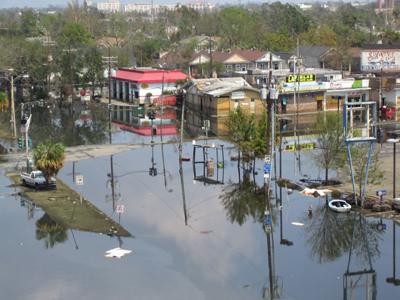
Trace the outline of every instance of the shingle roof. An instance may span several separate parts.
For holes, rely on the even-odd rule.
[[[238,90],[249,90],[253,91],[258,92],[259,90],[252,87],[241,77],[235,77],[233,78],[221,78],[199,79],[193,80],[193,85],[190,89],[196,88],[197,92],[204,94],[210,95],[214,97],[218,97]]]
[[[323,46],[303,46],[299,47],[299,53],[301,57],[314,57],[319,58],[331,49],[333,49],[331,47]],[[295,49],[291,51],[291,54],[297,55],[297,49]]]
[[[248,61],[255,61],[262,57],[266,52],[266,51],[255,50],[235,49],[234,50],[228,51],[213,51],[212,54],[212,59],[215,61],[223,63],[225,61],[234,55],[237,55]],[[198,53],[191,59],[193,60],[202,55],[209,57],[209,52],[207,51],[202,51]]]

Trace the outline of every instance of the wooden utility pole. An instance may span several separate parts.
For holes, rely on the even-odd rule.
[[[112,65],[117,63],[117,57],[115,57],[111,56],[111,49],[110,45],[107,46],[108,50],[108,56],[104,56],[102,57],[103,63],[108,65],[108,102],[109,122],[109,141],[110,145],[112,143],[111,128],[111,122],[112,118],[111,113],[112,115],[111,96],[111,67]]]

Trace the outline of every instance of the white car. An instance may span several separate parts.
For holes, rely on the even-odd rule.
[[[45,187],[50,187],[55,188],[56,186],[56,180],[53,176],[49,181],[47,185],[46,179],[43,174],[42,171],[37,170],[29,173],[22,172],[20,176],[22,183],[27,186],[33,187],[37,189]]]

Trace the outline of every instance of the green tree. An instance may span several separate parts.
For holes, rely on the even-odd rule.
[[[276,33],[282,34],[288,36],[294,36],[306,31],[309,29],[312,23],[312,20],[303,14],[301,10],[296,6],[288,4],[283,4],[279,2],[275,2],[271,4],[262,4],[262,14],[264,18],[267,23],[269,29]]]
[[[60,143],[55,143],[48,141],[40,144],[35,148],[33,152],[33,156],[35,163],[36,168],[42,171],[45,177],[47,182],[49,182],[50,177],[56,175],[63,166],[65,158],[65,147]]]
[[[330,27],[326,25],[321,25],[323,26],[314,27],[305,32],[303,32],[300,36],[300,40],[301,40],[303,44],[323,46],[332,46],[330,47],[336,46],[337,42],[337,34]]]
[[[250,15],[245,9],[238,7],[228,7],[221,10],[219,14],[219,32],[222,36],[227,42],[229,48],[238,47],[244,45],[245,41],[248,40],[250,25],[254,22]]]
[[[0,111],[4,111],[7,106],[7,96],[5,92],[6,91],[0,91]]]
[[[345,148],[344,144],[343,135],[343,129],[340,115],[336,113],[327,113],[329,114],[320,113],[317,118],[316,128],[317,134],[317,146],[318,152],[312,156],[317,165],[325,170],[325,183],[327,184],[329,177],[329,169],[339,166],[343,161],[343,152]]]

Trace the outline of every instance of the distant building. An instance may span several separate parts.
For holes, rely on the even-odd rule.
[[[285,68],[287,64],[284,59],[273,53],[272,54],[272,64],[270,67],[270,54],[268,51],[235,49],[231,51],[215,51],[210,54],[208,51],[202,51],[195,55],[189,63],[190,68],[190,72],[193,77],[202,77],[208,71],[203,69],[212,59],[213,65],[217,65],[217,70],[213,70],[219,75],[223,75],[228,76],[233,73],[238,74],[247,74],[249,71],[261,69],[261,70],[276,69],[274,70]]]
[[[97,3],[97,8],[99,11],[106,12],[112,12],[110,13],[120,12],[121,10],[121,5],[119,0],[108,0],[108,2],[103,2]]]
[[[306,10],[310,10],[312,8],[312,4],[306,3],[299,3],[298,6],[300,9],[305,11]]]
[[[172,4],[140,4],[132,3],[124,5],[124,12],[134,12],[138,13],[151,15],[152,14],[158,14],[164,11],[173,11],[183,6],[190,8],[197,11],[210,11],[214,9],[215,5],[209,3],[205,3],[201,2],[202,3],[198,3],[178,4],[180,3]]]

